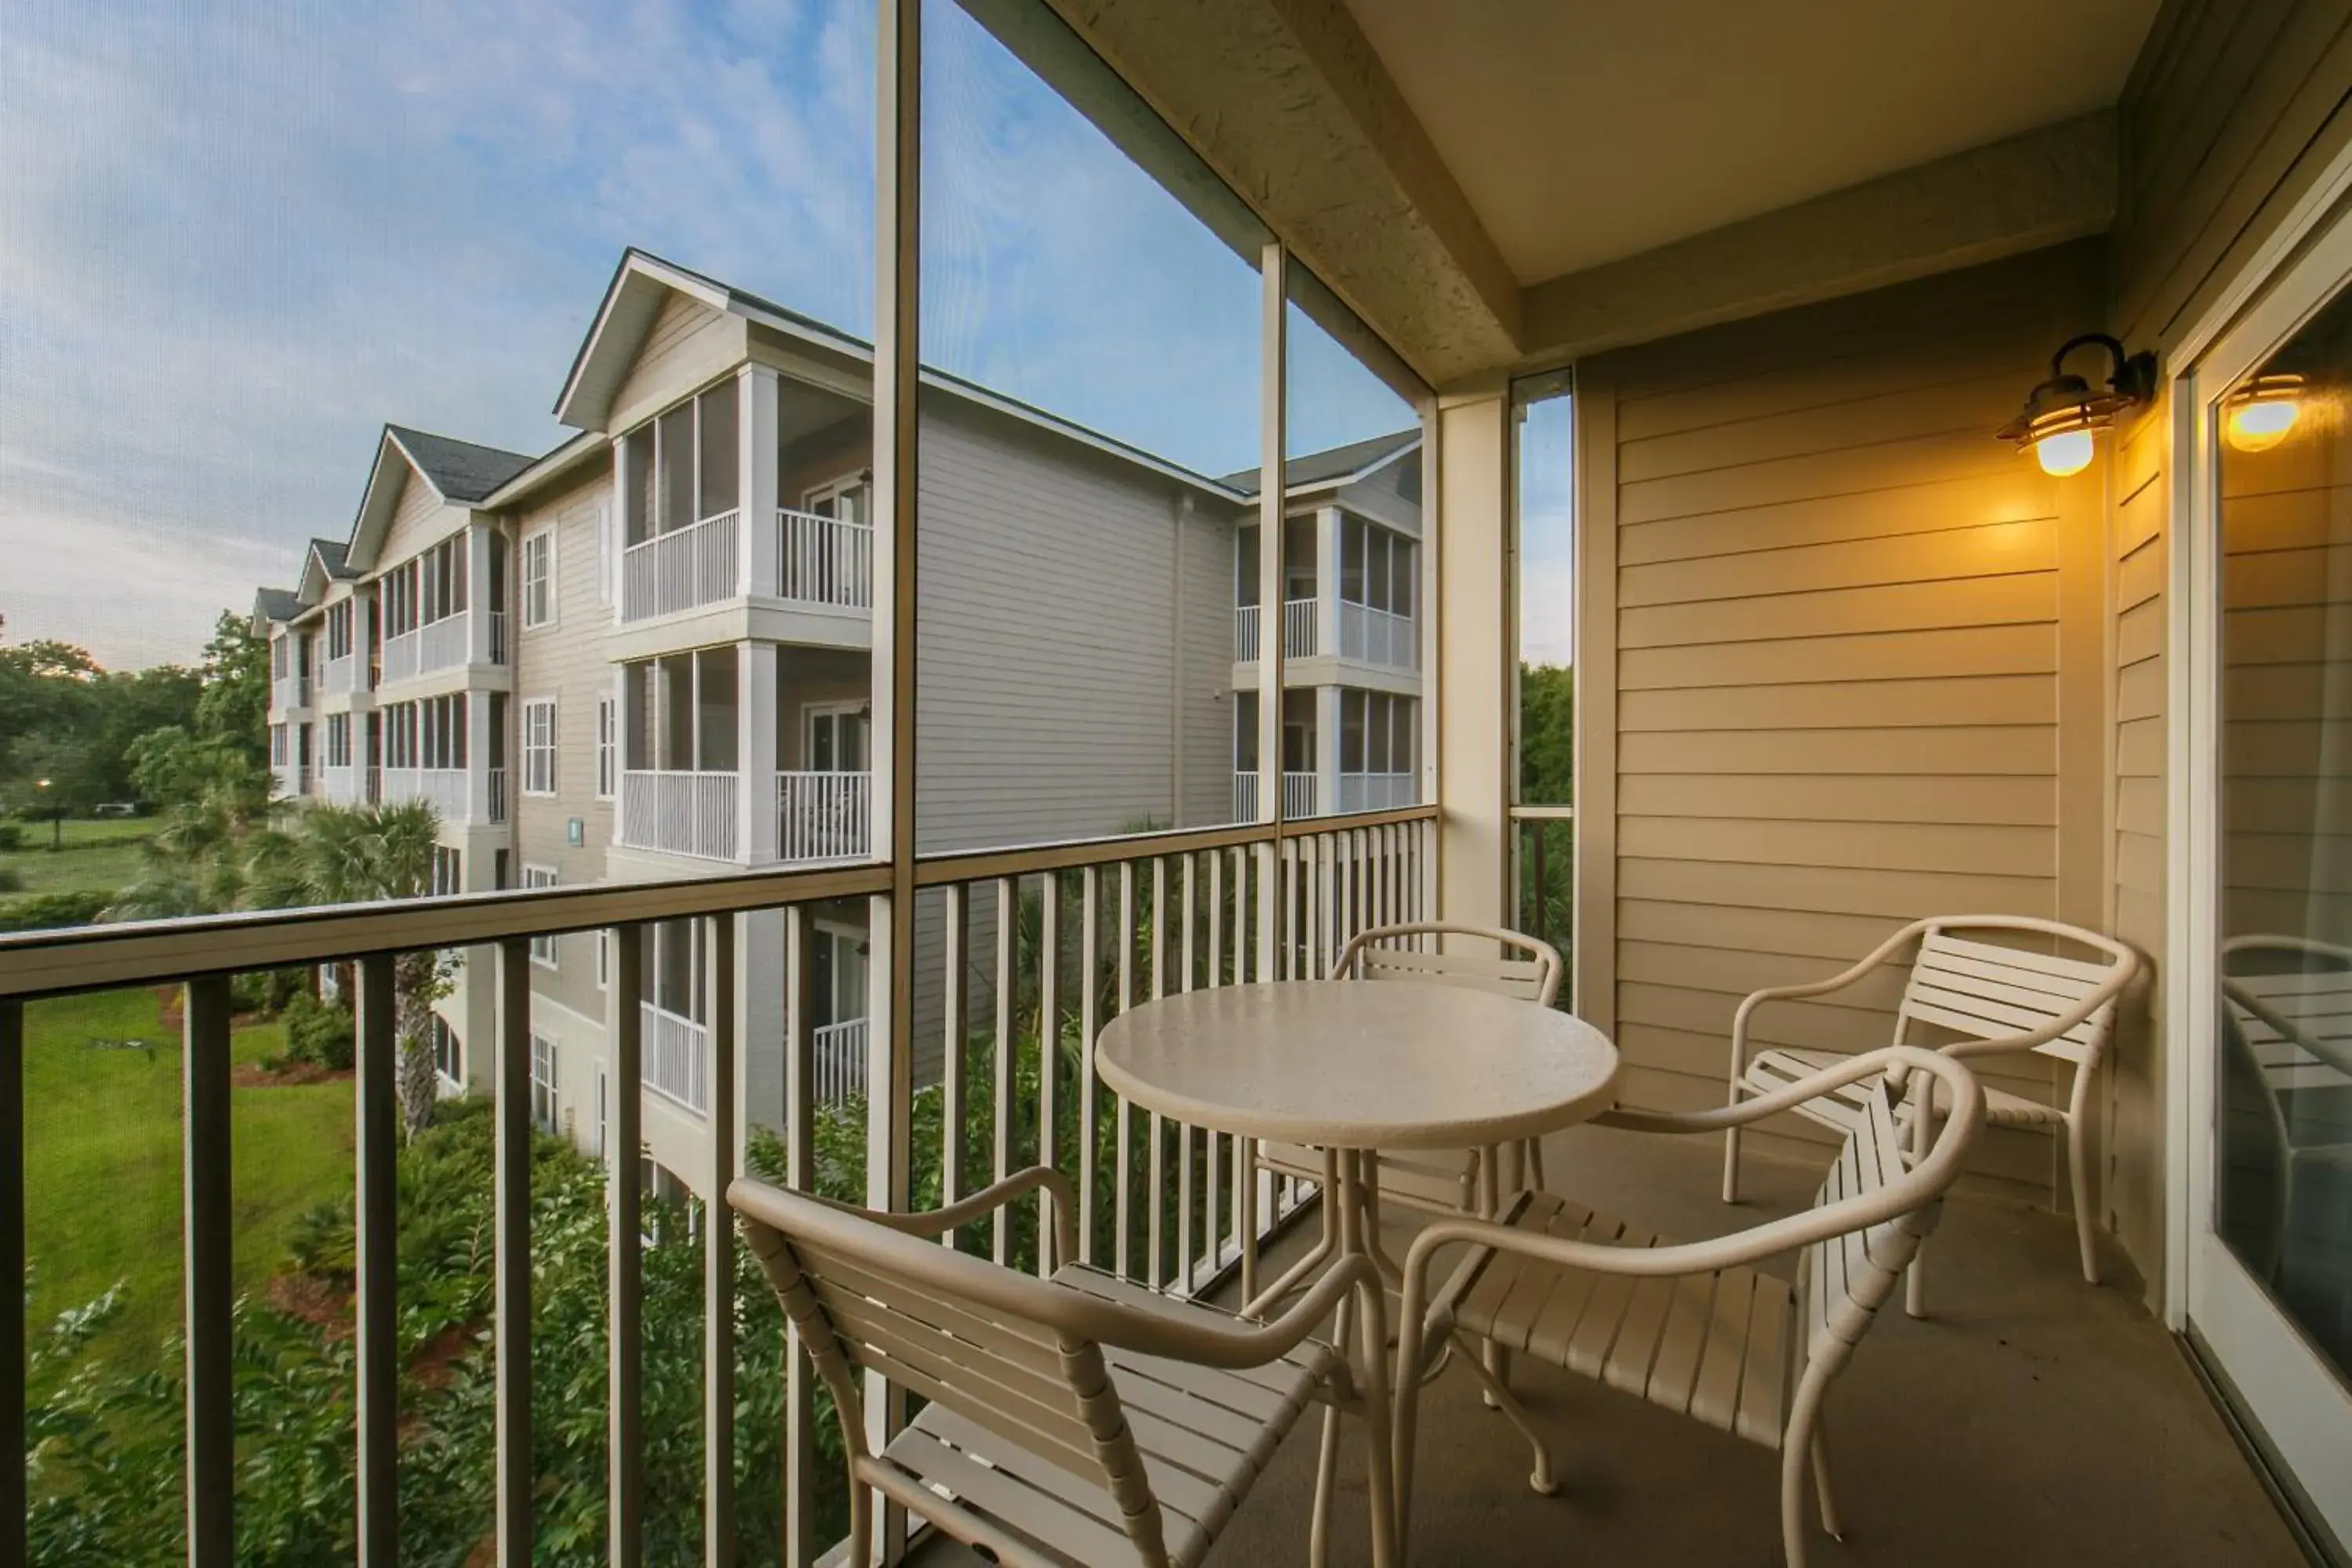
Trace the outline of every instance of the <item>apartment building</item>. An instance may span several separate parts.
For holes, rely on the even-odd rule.
[[[427,799],[440,815],[446,890],[635,881],[870,856],[875,565],[870,345],[781,306],[635,250],[623,257],[555,405],[576,436],[538,458],[388,426],[347,545],[314,541],[296,590],[263,592],[255,612],[272,636],[274,752],[286,794],[319,800]],[[961,379],[927,372],[920,424],[918,766],[921,851],[939,852],[1256,817],[1257,473],[1209,477]],[[1409,431],[1300,458],[1288,466],[1284,577],[1286,807],[1296,816],[1410,802],[1420,682],[1420,436]],[[644,957],[645,1142],[659,1171],[698,1169],[714,1008],[731,1005],[751,1040],[745,1104],[756,1121],[782,1110],[782,917],[752,914],[733,997],[715,997],[694,921],[653,928]],[[609,1114],[610,941],[594,932],[533,941],[533,1106],[541,1121],[601,1153]],[[865,1083],[867,934],[863,903],[820,910],[815,969],[820,1091],[854,1093]],[[483,1079],[491,1017],[487,952],[467,956],[436,1050],[453,1089]],[[938,979],[916,996],[920,1037],[938,1038]],[[916,927],[935,978],[943,935],[934,917]],[[974,911],[974,947],[992,941],[986,910]]]

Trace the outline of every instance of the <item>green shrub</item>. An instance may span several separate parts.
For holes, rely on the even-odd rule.
[[[336,1070],[350,1069],[353,1059],[354,1027],[352,1014],[338,1003],[321,1003],[307,991],[297,991],[280,1014],[287,1036],[289,1059]]]
[[[297,995],[308,994],[309,971],[299,967],[241,972],[231,977],[232,1005],[239,1013],[276,1014],[288,1006]]]
[[[0,893],[16,893],[23,891],[25,884],[22,873],[11,868],[0,868]]]
[[[41,894],[0,900],[0,933],[83,925],[94,921],[113,900],[112,893],[84,891]]]
[[[0,851],[11,851],[22,849],[25,840],[25,829],[21,825],[15,823],[0,823]]]

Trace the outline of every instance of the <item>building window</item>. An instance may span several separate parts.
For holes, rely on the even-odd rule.
[[[615,698],[605,696],[598,699],[596,712],[596,798],[604,800],[612,799],[617,792],[618,761],[618,706]]]
[[[557,721],[555,701],[551,699],[536,699],[523,703],[521,744],[522,792],[527,795],[549,795],[555,793],[557,773],[556,756]]]
[[[325,763],[329,767],[346,768],[352,765],[352,721],[349,714],[329,715],[326,722]]]
[[[623,668],[623,766],[633,771],[727,773],[737,769],[738,649],[730,644],[626,664]]]
[[[551,969],[560,966],[560,937],[552,934],[532,936],[530,940],[530,956],[532,962]],[[526,864],[523,868],[523,887],[526,890],[557,886],[558,873],[553,868]]]
[[[872,519],[870,469],[861,471],[805,490],[803,494],[803,510],[814,514],[859,522],[870,522]]]
[[[553,1040],[534,1031],[530,1037],[530,1113],[532,1121],[544,1131],[552,1132],[559,1131],[557,1046]]]
[[[436,844],[432,849],[430,893],[434,896],[455,895],[464,890],[462,850]]]
[[[551,527],[530,534],[522,540],[522,618],[524,626],[534,629],[552,624],[556,618],[555,550],[555,532]]]
[[[270,746],[272,765],[282,768],[287,765],[289,753],[288,725],[282,723],[270,725]]]
[[[461,1042],[444,1018],[436,1014],[432,1018],[429,1036],[436,1074],[450,1084],[462,1087],[465,1081]]]
[[[731,378],[670,408],[625,437],[631,484],[622,499],[625,542],[630,545],[736,510],[739,505],[738,384]]]

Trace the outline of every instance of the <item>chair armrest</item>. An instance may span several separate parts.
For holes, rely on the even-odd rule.
[[[1132,1304],[1111,1303],[1127,1323],[1100,1325],[1093,1336],[1103,1343],[1208,1366],[1230,1369],[1261,1366],[1284,1355],[1309,1337],[1350,1291],[1360,1286],[1381,1287],[1377,1268],[1368,1258],[1349,1255],[1334,1262],[1285,1313],[1265,1324],[1226,1315],[1205,1321],[1192,1313],[1161,1313]]]
[[[1405,1259],[1403,1323],[1421,1322],[1433,1258],[1444,1247],[1461,1244],[1518,1255],[1568,1268],[1630,1277],[1672,1277],[1710,1272],[1753,1262],[1890,1220],[1935,1200],[1955,1179],[1984,1121],[1982,1091],[1970,1070],[1948,1058],[1914,1047],[1894,1047],[1867,1054],[1754,1104],[1780,1109],[1827,1079],[1846,1081],[1881,1070],[1903,1069],[1929,1073],[1945,1083],[1954,1106],[1929,1152],[1899,1178],[1879,1188],[1718,1238],[1650,1247],[1612,1247],[1531,1233],[1496,1223],[1467,1216],[1437,1220],[1417,1234]],[[1715,1128],[1730,1124],[1725,1111],[1702,1113]],[[1405,1336],[1417,1358],[1423,1336]]]
[[[1850,967],[1822,981],[1764,988],[1744,997],[1736,1010],[1731,1031],[1730,1092],[1736,1100],[1747,1062],[1747,1032],[1751,1016],[1767,1002],[1809,998],[1840,990],[1858,982],[1936,923],[1928,919],[1905,925]]]
[[[1766,1094],[1736,1100],[1725,1106],[1685,1113],[1617,1106],[1590,1118],[1593,1124],[1654,1133],[1711,1133],[1754,1122],[1828,1094],[1837,1089],[1883,1072],[1898,1090],[1921,1057],[1938,1054],[1949,1062],[1949,1049],[1933,1054],[1916,1047],[1885,1047],[1845,1058],[1810,1076]]]
[[[1050,1197],[1056,1258],[1066,1262],[1076,1257],[1074,1194],[1067,1178],[1051,1167],[1038,1166],[1017,1172],[955,1205],[935,1210],[906,1213],[857,1210],[864,1217],[902,1234],[930,1239],[983,1217],[1034,1191],[1045,1191]]]

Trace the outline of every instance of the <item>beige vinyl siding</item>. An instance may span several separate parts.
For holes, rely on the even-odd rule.
[[[1229,649],[1233,587],[1230,522],[1208,518],[1188,539],[1184,622],[1199,625],[1204,656],[1182,664],[1182,690],[1170,675],[1179,621],[1172,572],[1181,489],[1173,483],[1003,417],[931,399],[922,422],[918,844],[923,852],[1096,836],[1144,817],[1166,821],[1172,812],[1176,736],[1198,737],[1202,754],[1186,758],[1186,773],[1230,765],[1230,658],[1219,668],[1204,655],[1211,619],[1223,616],[1222,649]]]
[[[555,868],[562,886],[602,881],[612,833],[612,804],[595,800],[595,703],[613,690],[612,669],[603,652],[613,612],[598,596],[599,517],[610,496],[610,473],[604,472],[514,516],[511,525],[514,602],[510,607],[515,685],[505,742],[517,878],[525,864]],[[603,994],[594,984],[594,938],[583,933],[560,938],[560,973],[533,969],[533,989],[586,1018],[603,1018]],[[557,795],[552,798],[520,795],[520,730],[522,703],[551,697],[557,705]],[[548,526],[555,528],[555,615],[550,625],[524,629],[520,613],[520,541]],[[583,1075],[589,1071],[586,1042],[567,1038],[566,1064],[577,1057]],[[568,825],[575,817],[583,823],[583,845],[570,846]]]
[[[742,321],[680,293],[671,292],[613,401],[614,431],[633,426],[740,363],[743,357],[746,336]]]
[[[374,575],[404,563],[426,547],[436,543],[465,526],[470,515],[467,509],[446,504],[425,479],[404,463],[404,477],[377,556]]]
[[[1906,920],[1938,911],[2059,915],[2062,902],[2100,904],[2099,857],[2069,901],[2061,900],[2061,736],[2080,734],[2096,768],[2099,716],[2061,713],[2066,676],[2100,687],[2098,555],[2064,548],[2068,526],[2097,532],[2097,509],[1992,438],[2057,342],[2096,310],[2098,249],[2076,246],[1610,355],[1580,382],[1580,418],[1614,436],[1591,527],[1613,515],[1613,566],[1583,607],[1614,624],[1619,694],[1605,746],[1613,755],[1613,1013],[1632,1102],[1688,1107],[1721,1101],[1732,1012],[1749,990],[1825,976]],[[1756,1042],[1857,1052],[1889,1039],[1900,976],[1881,976],[1844,995],[1766,1007],[1753,1023]],[[2048,1202],[2054,1152],[2046,1136],[2000,1134],[1976,1160],[1979,1185]],[[2087,668],[2063,668],[2063,606],[2086,601],[2063,574],[2087,573]],[[2046,1062],[1994,1067],[2002,1087],[2042,1099],[2054,1091]],[[1784,1136],[1818,1142],[1814,1129],[1791,1121]],[[1611,400],[1595,423],[1590,395]]]

